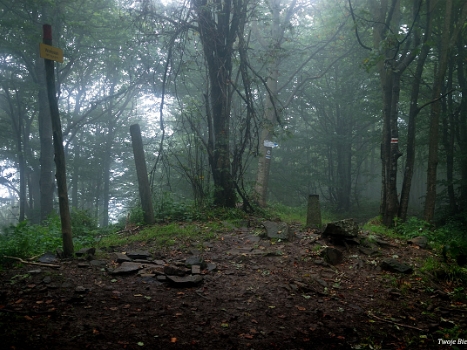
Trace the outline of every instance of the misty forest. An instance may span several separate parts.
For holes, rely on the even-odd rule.
[[[442,344],[466,344],[467,280],[467,32],[467,1],[455,0],[0,0],[0,272],[3,286],[0,291],[0,339],[12,349],[152,348],[269,349],[370,349],[437,348]],[[153,319],[164,320],[165,327],[146,324]],[[49,51],[59,52],[57,57],[45,56]],[[75,313],[67,322],[62,315]]]

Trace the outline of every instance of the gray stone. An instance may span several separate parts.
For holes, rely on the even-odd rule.
[[[162,260],[157,259],[153,260],[153,264],[154,263],[158,265],[165,265],[165,261],[163,260]]]
[[[89,255],[93,256],[97,250],[93,247],[90,248],[83,248],[76,252],[75,251],[75,255],[78,257],[80,257],[84,256]]]
[[[145,251],[128,251],[130,252],[126,252],[126,254],[129,258],[134,259],[148,259],[152,256],[151,255],[149,252]]]
[[[201,255],[194,255],[189,257],[185,260],[185,265],[189,267],[196,265],[200,266],[201,270],[202,269],[206,268],[206,263]]]
[[[165,282],[167,281],[167,277],[164,275],[157,275],[156,278],[159,282]]]
[[[108,263],[104,260],[91,260],[90,263],[90,265],[100,267],[105,267],[107,264]]]
[[[54,263],[58,262],[58,260],[56,256],[52,253],[48,252],[38,258],[38,261],[42,263]]]
[[[187,274],[191,273],[191,269],[188,269],[184,267],[181,267],[173,265],[167,265],[165,266],[164,267],[164,272],[166,275],[170,275],[183,276]]]
[[[332,265],[337,265],[341,263],[343,259],[343,253],[339,250],[335,248],[331,247],[327,247],[323,250],[322,255],[323,257],[326,261],[327,262]]]
[[[41,273],[43,271],[39,268],[37,269],[30,270],[29,269],[28,274],[33,275],[37,275]]]
[[[404,263],[402,263],[394,259],[384,259],[380,264],[381,269],[392,272],[400,273],[409,274],[413,272],[413,268],[409,265]]]
[[[77,265],[78,268],[88,268],[90,267],[89,263],[83,262],[79,262]]]
[[[85,286],[77,286],[75,289],[75,293],[80,294],[84,294],[88,292],[89,290],[90,289],[83,287]]]
[[[139,271],[143,268],[141,264],[140,263],[128,262],[123,262],[121,265],[112,271],[110,273],[114,275],[123,274],[128,274]]]
[[[182,276],[166,275],[167,279],[173,284],[181,287],[194,286],[200,283],[203,279],[204,278],[200,275],[192,275]]]
[[[164,272],[164,267],[160,265],[155,265],[153,266],[147,266],[141,270],[140,269],[139,274],[149,274],[162,275],[166,272]]]
[[[42,281],[44,284],[48,284],[51,283],[52,280],[50,276],[46,276]]]
[[[262,223],[266,230],[266,236],[271,239],[292,240],[293,240],[294,234],[290,231],[289,226],[284,222],[280,222],[266,221]]]
[[[379,250],[374,248],[372,248],[358,247],[359,251],[364,254],[370,256],[372,255],[376,255],[380,254]]]
[[[354,238],[358,236],[359,228],[357,224],[352,218],[346,219],[329,223],[327,225],[322,235],[339,240],[350,239]]]
[[[410,245],[411,244],[421,247],[419,248],[427,248],[428,244],[428,239],[424,236],[417,236],[419,237],[415,237],[407,241]]]
[[[117,263],[130,262],[133,260],[126,255],[126,254],[116,252],[114,253],[113,254],[113,258]]]
[[[208,263],[207,266],[207,270],[210,271],[215,271],[217,269],[217,265],[214,263]]]
[[[193,275],[197,274],[201,274],[201,269],[200,265],[192,265],[191,268],[191,272]]]

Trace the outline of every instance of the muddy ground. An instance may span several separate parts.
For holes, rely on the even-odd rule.
[[[98,250],[95,257],[53,262],[57,267],[23,264],[3,269],[0,275],[0,349],[284,349],[428,349],[453,348],[442,342],[449,340],[467,340],[465,292],[454,282],[435,278],[419,269],[434,252],[403,241],[386,239],[388,244],[377,244],[371,247],[350,244],[336,247],[343,252],[343,261],[334,266],[327,264],[320,255],[325,246],[332,246],[315,231],[302,231],[298,225],[292,227],[295,239],[291,242],[260,239],[258,227],[246,228],[226,227],[211,241],[178,241],[175,246],[162,249],[152,246],[151,242]],[[204,259],[199,276],[194,282],[176,283],[168,281],[164,273],[165,264],[183,269],[187,258],[199,255]],[[119,265],[116,254],[129,251],[148,252],[151,256],[138,262],[141,266],[137,271],[124,274],[111,274]],[[383,270],[379,264],[386,258],[393,258],[413,266],[414,272],[409,274],[396,273]],[[467,346],[456,344],[461,349]]]

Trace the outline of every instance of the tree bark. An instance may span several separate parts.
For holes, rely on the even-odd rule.
[[[40,152],[40,209],[40,220],[42,221],[46,220],[53,211],[53,204],[55,188],[54,175],[53,168],[54,170],[54,157],[52,124],[51,119],[49,102],[47,97],[46,82],[42,60],[37,60],[36,67],[36,71],[39,87],[38,104],[39,102],[39,116],[38,114],[39,124]]]
[[[246,14],[242,12],[243,1],[217,0],[208,5],[207,0],[192,0],[198,23],[198,28],[205,58],[207,63],[209,79],[209,95],[206,99],[208,105],[207,112],[209,133],[208,156],[214,183],[214,204],[221,207],[235,207],[236,202],[235,185],[231,174],[230,153],[230,118],[232,91],[230,87],[232,68],[233,45],[237,36],[239,21],[239,16]]]
[[[422,45],[421,51],[417,61],[417,64],[411,88],[410,102],[408,123],[407,132],[406,161],[401,192],[398,217],[404,222],[406,221],[411,187],[415,163],[415,153],[416,145],[415,141],[416,131],[416,118],[420,111],[418,104],[418,100],[422,75],[427,57],[431,47],[425,43],[431,38],[432,28],[432,21],[431,14],[433,8],[429,0],[427,1],[426,12],[425,32]],[[416,36],[421,36],[418,30],[414,32]]]
[[[54,151],[55,155],[56,173],[58,192],[62,234],[63,244],[63,255],[66,257],[73,257],[74,251],[72,236],[71,221],[68,198],[64,147],[57,99],[56,95],[54,71],[54,61],[45,59],[45,66],[47,86],[47,92],[50,109],[51,122],[52,126]],[[44,25],[44,44],[52,45],[52,33],[50,25]]]
[[[154,224],[155,220],[151,193],[149,184],[147,168],[145,160],[143,145],[140,128],[138,124],[130,125],[130,132],[131,136],[136,169],[138,181],[140,198],[143,212],[144,222],[149,225]]]

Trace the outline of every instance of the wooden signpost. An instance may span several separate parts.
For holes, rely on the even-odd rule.
[[[54,71],[54,61],[63,62],[63,51],[52,46],[52,27],[48,24],[43,24],[43,43],[40,47],[40,57],[44,58],[46,75],[48,97],[52,122],[53,141],[55,157],[56,171],[56,178],[57,182],[62,233],[63,245],[63,253],[64,257],[72,257],[74,253],[69,205],[66,178],[65,155],[63,145],[63,139],[59,114],[58,103],[56,93]]]

